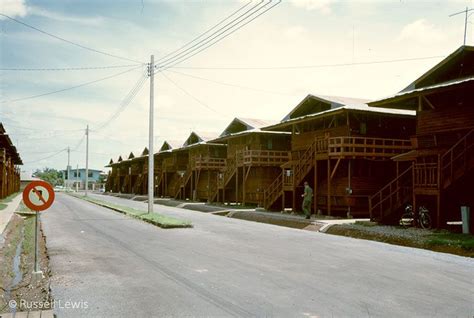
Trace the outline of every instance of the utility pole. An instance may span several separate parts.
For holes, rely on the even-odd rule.
[[[79,181],[77,180],[81,180],[79,178],[79,174],[78,163],[76,166],[76,192],[78,192],[79,188]]]
[[[68,155],[67,171],[66,186],[65,184],[66,188],[66,192],[68,189],[69,184],[70,186],[70,149],[69,145],[67,149]]]
[[[449,15],[449,17],[455,16],[459,14],[465,13],[464,33],[464,38],[463,45],[466,45],[467,31],[468,13],[468,12],[473,11],[474,11],[474,9],[469,9],[467,6],[466,9],[462,11]]]
[[[89,125],[87,125],[86,130],[86,162],[85,181],[85,196],[87,196],[88,192],[88,166],[89,148]]]
[[[154,68],[154,55],[151,55],[150,62],[148,69],[150,80],[150,98],[149,121],[149,138],[148,171],[148,213],[153,213],[154,195],[154,151],[153,147],[154,143]]]

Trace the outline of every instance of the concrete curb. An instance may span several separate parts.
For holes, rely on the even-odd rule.
[[[319,232],[324,233],[326,233],[328,229],[334,225],[335,224],[331,224],[322,222],[317,222],[315,223],[324,224],[319,230]]]

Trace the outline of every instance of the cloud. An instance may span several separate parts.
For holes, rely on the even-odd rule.
[[[26,15],[28,10],[24,0],[2,0],[0,5],[1,13],[14,17],[17,16],[22,17]],[[0,19],[2,19],[1,16]]]
[[[438,42],[444,39],[444,33],[433,24],[428,22],[426,19],[419,19],[404,26],[396,40],[399,41],[411,41],[425,43],[429,43]]]
[[[37,7],[33,7],[29,6],[28,9],[28,14],[35,15],[62,22],[68,22],[92,26],[97,26],[102,24],[105,18],[99,17],[79,17],[66,15]]]
[[[291,3],[295,6],[310,11],[316,10],[319,11],[324,14],[328,14],[332,12],[331,5],[336,1],[332,0],[291,0]]]

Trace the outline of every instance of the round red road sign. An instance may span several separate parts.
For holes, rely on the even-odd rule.
[[[49,208],[52,204],[54,200],[55,196],[54,190],[50,184],[44,181],[33,181],[27,185],[23,191],[23,200],[25,205],[32,210],[37,212],[45,210]]]

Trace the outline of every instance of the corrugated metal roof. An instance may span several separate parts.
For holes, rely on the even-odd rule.
[[[242,131],[247,131],[255,129],[259,129],[263,127],[277,123],[277,121],[267,120],[263,119],[249,118],[240,117],[236,117],[230,122],[224,130],[218,137],[223,137],[229,135],[236,134],[231,132],[231,128],[237,124],[239,124],[245,126],[245,129]]]
[[[369,100],[357,98],[336,96],[320,95],[312,94],[308,94],[305,98],[300,101],[296,107],[295,107],[283,118],[281,122],[283,122],[296,118],[291,118],[293,114],[301,108],[309,99],[314,99],[330,105],[330,109],[340,108],[344,106],[356,106],[354,107],[363,106],[367,106],[367,103]],[[304,117],[303,115],[298,117]],[[312,115],[311,113],[307,115]]]
[[[403,92],[412,91],[418,83],[434,73],[440,69],[444,66],[449,62],[459,56],[464,52],[469,51],[474,51],[474,46],[468,46],[465,45],[461,46],[453,52],[448,56],[431,68],[426,72],[411,83],[405,88],[400,92]]]
[[[239,132],[226,135],[220,137],[212,141],[213,142],[221,142],[225,140],[230,138],[242,136],[250,134],[256,134],[260,133],[262,134],[287,135],[291,134],[290,132],[274,131],[269,131],[263,130],[256,128],[258,129],[253,129]]]
[[[274,120],[258,119],[254,118],[236,117],[235,119],[239,120],[244,124],[248,126],[248,127],[252,129],[256,128],[260,128],[271,125],[272,125],[278,122]]]
[[[385,108],[375,107],[370,107],[367,105],[362,106],[362,105],[357,106],[353,105],[351,106],[344,106],[324,111],[317,113],[283,121],[281,123],[269,126],[262,129],[268,129],[289,123],[300,121],[310,118],[314,118],[326,115],[335,112],[343,110],[351,110],[367,112],[376,113],[397,115],[412,116],[416,116],[416,111],[396,109]]]
[[[192,131],[203,141],[207,141],[212,140],[218,137],[220,135],[216,132],[202,131]]]
[[[403,91],[398,93],[378,100],[370,103],[368,104],[377,104],[401,97],[408,97],[412,95],[416,95],[416,93],[422,92],[426,92],[437,89],[442,88],[444,88],[474,81],[474,76],[473,76],[465,78],[453,80],[433,85],[407,91]]]

